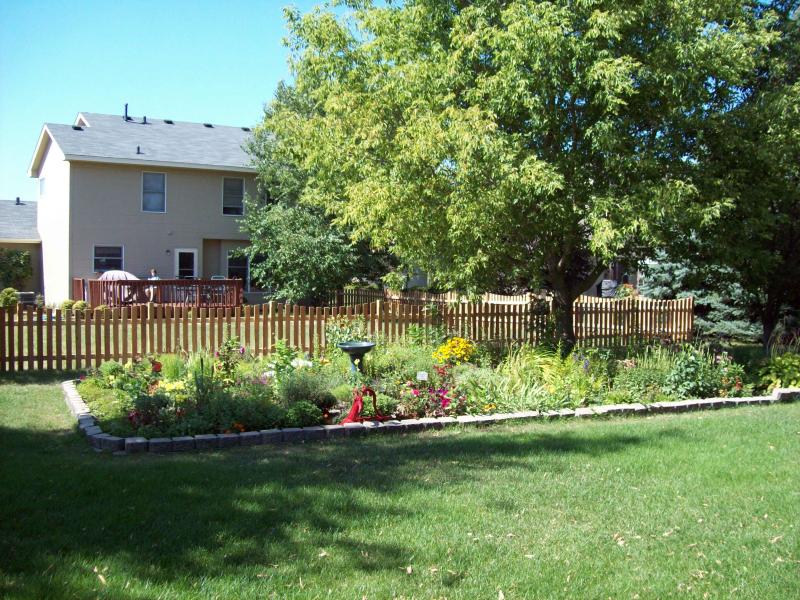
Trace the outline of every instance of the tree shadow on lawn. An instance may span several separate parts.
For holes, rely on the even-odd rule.
[[[680,429],[646,429],[638,434],[605,432],[601,435],[564,431],[549,433],[504,427],[489,432],[455,431],[441,434],[405,435],[293,446],[244,448],[213,453],[127,456],[98,455],[75,432],[0,429],[1,482],[0,489],[0,572],[14,574],[26,595],[42,590],[39,575],[64,560],[100,563],[113,556],[125,565],[126,576],[166,584],[182,578],[235,576],[254,577],[253,570],[289,562],[302,566],[303,573],[330,569],[318,557],[322,549],[340,558],[353,572],[400,571],[410,549],[379,535],[364,537],[364,531],[378,531],[385,522],[413,520],[429,508],[408,503],[406,495],[421,490],[435,497],[449,487],[508,470],[559,472],[570,468],[564,456],[579,454],[595,457],[617,453],[634,446],[661,444],[681,434]]]

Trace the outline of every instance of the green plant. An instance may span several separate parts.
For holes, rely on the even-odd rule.
[[[105,304],[101,304],[94,307],[94,311],[105,312],[110,310],[109,306]]]
[[[774,356],[768,360],[759,373],[760,378],[759,382],[761,387],[767,391],[771,391],[778,387],[800,387],[800,353],[790,352]]]
[[[187,364],[179,355],[173,354],[159,355],[159,360],[162,366],[161,369],[161,375],[163,379],[170,381],[177,381],[183,379],[187,372]]]
[[[286,373],[277,383],[277,398],[282,405],[289,408],[298,403],[309,402],[322,409],[332,408],[336,403],[336,398],[331,392],[329,381],[325,374],[319,371],[308,368],[299,368]]]
[[[16,306],[18,301],[16,291],[14,288],[8,287],[0,291],[0,308],[8,309],[12,309]]]
[[[61,303],[60,308],[64,312],[73,310],[76,301],[71,299],[66,299]]]
[[[326,342],[329,347],[335,347],[337,344],[348,341],[360,341],[370,339],[367,329],[366,321],[363,316],[348,317],[346,316],[340,316],[327,320],[325,327]]]
[[[21,250],[4,248],[0,248],[0,285],[15,287],[22,287],[26,279],[30,278],[33,272],[32,268],[30,251],[26,250]]]
[[[72,310],[77,311],[83,311],[88,310],[89,306],[87,302],[83,300],[81,300],[74,302],[72,306]]]
[[[675,357],[675,363],[664,384],[663,391],[679,398],[701,398],[715,396],[721,387],[721,375],[719,370],[715,368],[713,357],[706,351],[689,346],[684,346]]]
[[[215,365],[215,373],[219,375],[223,380],[229,381],[233,381],[238,364],[245,356],[246,350],[237,337],[234,336],[227,339],[223,342],[215,355],[216,360]]]
[[[36,294],[34,302],[37,308],[42,309],[46,308],[45,300],[44,296],[41,294]]]
[[[316,405],[307,401],[299,401],[294,404],[287,410],[282,422],[283,426],[288,427],[304,427],[322,424],[324,418],[322,410]]]

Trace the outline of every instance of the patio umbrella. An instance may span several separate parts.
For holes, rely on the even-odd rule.
[[[139,280],[139,278],[132,274],[128,272],[121,270],[110,270],[103,273],[99,278],[99,280],[106,281],[131,280]]]
[[[134,301],[134,290],[128,286],[112,286],[111,288],[104,291],[102,302],[111,306],[115,306]],[[103,273],[99,278],[100,281],[128,281],[139,280],[139,278],[128,272],[121,270],[111,270]]]

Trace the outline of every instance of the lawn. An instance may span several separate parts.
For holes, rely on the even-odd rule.
[[[76,597],[153,598],[235,597],[240,598],[637,598],[690,597],[787,598],[800,597],[800,468],[800,404],[623,420],[499,426],[490,430],[460,430],[276,448],[259,447],[204,454],[117,456],[94,453],[73,431],[55,376],[21,374],[0,380],[0,596],[14,598]]]

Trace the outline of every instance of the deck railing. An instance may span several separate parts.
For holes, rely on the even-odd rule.
[[[122,280],[114,281],[88,280],[88,303],[93,307],[104,305],[110,307],[115,307],[153,302],[153,303],[195,307],[232,307],[241,305],[243,298],[243,281],[238,279],[212,280],[163,279],[159,280]]]

